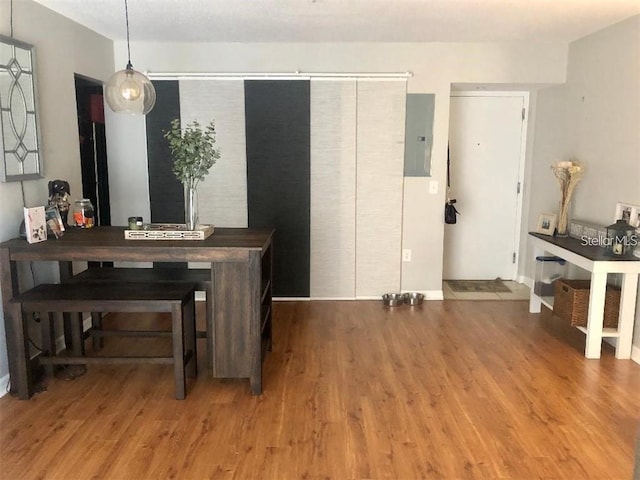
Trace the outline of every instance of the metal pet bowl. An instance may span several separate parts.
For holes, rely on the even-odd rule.
[[[382,298],[385,306],[392,307],[402,305],[403,301],[403,295],[399,293],[388,293],[383,295],[382,294]]]
[[[424,299],[424,294],[416,292],[411,292],[413,293],[406,293],[403,295],[403,299],[404,303],[409,305],[412,306],[417,306],[422,304]]]

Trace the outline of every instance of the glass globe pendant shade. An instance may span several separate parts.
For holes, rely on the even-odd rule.
[[[110,77],[105,86],[105,98],[111,110],[117,113],[146,114],[151,111],[155,104],[156,100],[156,94],[155,89],[151,81],[143,74],[133,69],[130,62],[125,69],[115,73]]]

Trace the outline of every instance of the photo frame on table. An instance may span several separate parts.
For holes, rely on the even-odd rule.
[[[543,213],[539,215],[539,216],[535,232],[546,235],[553,235],[555,231],[557,220],[557,215],[550,213]]]
[[[615,221],[622,219],[635,228],[637,238],[640,238],[640,206],[626,203],[618,202],[616,206]],[[640,257],[640,245],[635,247],[634,256]]]
[[[40,242],[47,240],[47,230],[45,216],[45,207],[43,206],[24,208],[25,235],[29,244]]]
[[[616,209],[614,221],[622,219],[637,229],[640,228],[640,206],[619,202],[617,202]]]
[[[55,238],[59,238],[63,235],[65,230],[61,215],[57,207],[58,206],[46,206],[45,209],[45,216],[47,228],[47,232],[48,236],[55,236]]]

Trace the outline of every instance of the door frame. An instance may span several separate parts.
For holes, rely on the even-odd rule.
[[[529,115],[530,113],[530,93],[527,91],[513,90],[495,90],[497,91],[475,90],[470,91],[464,90],[459,91],[450,91],[450,97],[523,97],[524,117],[522,123],[519,166],[518,182],[520,187],[519,192],[516,198],[516,209],[514,246],[515,260],[513,263],[512,278],[517,281],[520,256],[520,250],[521,234],[523,214],[523,202],[525,183],[525,176],[526,154]],[[449,115],[451,112],[451,106],[449,106]],[[443,243],[443,249],[447,247]]]
[[[85,192],[84,171],[85,167],[83,163],[85,159],[83,155],[82,147],[80,145],[80,166],[82,173],[82,197],[89,198],[93,201],[92,195],[95,194],[94,208],[96,209],[96,225],[111,225],[111,207],[109,191],[108,158],[108,154],[106,146],[106,123],[104,129],[105,129],[104,136],[104,162],[95,157],[93,166],[95,177],[91,190],[91,195]],[[83,99],[87,98],[86,92],[90,89],[100,90],[100,95],[104,95],[104,82],[100,80],[78,73],[74,73],[74,87],[76,102],[76,107],[78,119],[80,119],[79,96],[78,81],[85,83],[83,94]],[[98,174],[102,164],[108,173],[103,177]],[[78,134],[81,135],[80,125],[78,125]],[[101,180],[103,184],[102,190],[99,184]]]

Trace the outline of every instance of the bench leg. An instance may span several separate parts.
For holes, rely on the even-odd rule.
[[[181,400],[186,397],[186,384],[185,371],[184,352],[184,339],[182,305],[175,305],[172,309],[172,333],[173,355],[175,394],[175,398]]]
[[[183,312],[184,326],[185,350],[191,352],[191,357],[186,365],[186,375],[194,379],[197,375],[197,355],[196,332],[195,298],[194,300],[193,294],[191,299],[185,306]]]
[[[47,356],[55,356],[56,354],[55,334],[54,327],[54,313],[48,312],[44,315],[41,314],[41,326],[43,350],[43,354]],[[54,372],[54,364],[48,364],[44,366],[45,371],[48,376],[53,376]]]
[[[83,320],[81,312],[75,312],[70,314],[71,318],[72,338],[72,349],[73,355],[78,356],[84,356],[85,353],[83,337]]]
[[[64,343],[66,350],[71,351],[73,350],[73,340],[74,336],[72,333],[74,329],[73,327],[74,323],[71,314],[65,312],[63,315],[64,320],[63,321]]]
[[[99,312],[91,312],[92,332],[91,334],[92,338],[92,343],[94,351],[99,351],[103,348],[104,342],[103,337],[95,334],[96,332],[102,330],[102,314]]]

